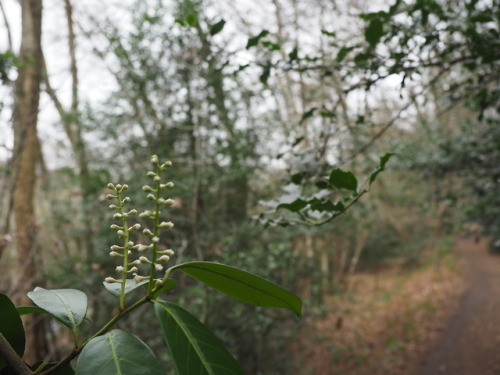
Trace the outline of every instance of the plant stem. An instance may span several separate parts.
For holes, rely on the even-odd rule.
[[[33,373],[18,355],[3,335],[0,332],[0,353],[10,367],[16,375],[32,375]]]

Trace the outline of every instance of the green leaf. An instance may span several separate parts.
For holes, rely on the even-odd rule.
[[[260,39],[268,35],[270,31],[266,30],[262,30],[258,35],[253,37],[249,38],[246,46],[246,49],[248,49],[252,47],[257,45],[259,43]]]
[[[380,163],[378,167],[372,172],[369,178],[369,183],[370,185],[374,182],[376,178],[381,172],[385,170],[385,167],[390,158],[394,155],[396,155],[393,153],[387,153],[381,157],[380,158]]]
[[[20,316],[11,300],[5,294],[0,294],[0,332],[5,338],[20,357],[24,354],[25,344],[25,334]],[[0,355],[0,369],[4,368],[6,364],[5,360]]]
[[[299,48],[295,47],[293,49],[288,55],[290,61],[294,61],[298,59],[298,49]]]
[[[315,111],[316,111],[317,107],[314,107],[312,108],[303,114],[301,119],[299,123],[301,124],[307,119],[313,116]]]
[[[250,273],[223,264],[208,262],[190,262],[181,264],[172,267],[170,271],[179,270],[215,289],[241,301],[251,304],[260,306],[280,308],[284,308],[294,312],[297,316],[301,316],[302,302],[297,296],[283,288],[271,282]]]
[[[115,329],[104,335],[92,339],[84,348],[78,359],[76,366],[76,375],[164,375],[165,373],[161,364],[147,345],[137,337],[128,332],[119,329]]]
[[[179,375],[243,375],[243,372],[235,360],[216,336],[192,315],[188,312],[177,305],[169,302],[157,300],[155,303],[155,313],[160,322],[164,337],[171,352],[174,361],[178,371]]]
[[[329,181],[332,186],[338,189],[344,189],[354,191],[356,191],[358,182],[356,178],[353,173],[349,171],[345,172],[338,168],[332,171],[330,175]]]
[[[222,20],[216,23],[210,27],[210,35],[215,35],[220,32],[221,32],[225,25],[226,21],[222,19]]]
[[[129,279],[125,280],[125,293],[124,291],[125,296],[142,285],[149,283],[149,280],[144,280],[138,283],[137,283],[133,280]],[[121,288],[121,283],[111,283],[103,282],[103,284],[107,291],[117,298],[121,297],[120,296]]]
[[[33,291],[28,293],[28,296],[36,305],[45,310],[51,315],[63,324],[76,331],[85,318],[87,307],[87,296],[81,291],[74,289],[59,289],[47,290],[43,288],[37,287]]]
[[[193,13],[191,13],[187,15],[185,20],[188,25],[192,27],[195,26],[198,20],[197,15]]]
[[[337,33],[329,31],[325,29],[321,29],[321,33],[324,35],[325,35],[329,37],[335,37]]]
[[[365,30],[365,38],[366,40],[372,47],[376,45],[380,40],[383,34],[383,24],[381,20],[377,18],[371,20],[369,24]]]
[[[271,68],[270,64],[266,64],[263,68],[263,70],[259,78],[262,84],[267,85],[267,82],[270,75],[271,69]]]
[[[301,210],[307,206],[308,202],[300,198],[297,199],[290,203],[282,203],[277,206],[276,209],[284,208],[292,212],[297,212]]]
[[[334,203],[330,200],[322,200],[315,198],[314,198],[309,202],[311,206],[311,210],[315,211],[326,212],[324,211],[331,212],[341,212],[345,210],[345,205],[341,202]]]
[[[45,314],[48,312],[47,311],[39,307],[35,306],[18,306],[20,307],[16,307],[17,311],[20,316],[22,315],[33,314]]]

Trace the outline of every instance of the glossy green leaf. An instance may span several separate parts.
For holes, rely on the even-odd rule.
[[[79,357],[76,366],[76,375],[164,375],[165,373],[161,364],[147,345],[137,337],[128,332],[118,329],[111,331],[104,335],[92,339],[85,347]]]
[[[173,290],[175,288],[176,284],[174,280],[169,278],[162,287],[154,292],[152,298],[156,298],[161,294],[167,291]]]
[[[23,355],[25,347],[25,334],[20,316],[11,300],[5,294],[0,294],[0,332],[5,338],[20,357]],[[0,355],[0,369],[5,368],[6,363]]]
[[[365,37],[366,41],[372,46],[375,46],[380,40],[383,34],[383,24],[381,20],[377,18],[373,19],[372,19],[365,30]]]
[[[48,312],[47,311],[39,307],[35,306],[20,306],[16,308],[19,315],[36,314],[45,314]]]
[[[226,22],[225,20],[221,20],[210,27],[210,33],[212,36],[217,34],[217,33],[221,32],[224,27]]]
[[[269,34],[269,31],[267,30],[262,30],[258,35],[253,37],[249,38],[246,46],[246,49],[248,49],[252,47],[257,45],[261,39]]]
[[[356,178],[351,171],[342,171],[341,169],[337,168],[331,172],[329,180],[330,184],[334,187],[338,189],[344,189],[354,191],[356,191],[358,183]]]
[[[292,212],[297,212],[301,210],[307,206],[309,204],[304,200],[299,198],[290,203],[283,203],[278,205],[276,209],[282,208],[286,209]]]
[[[190,262],[173,266],[171,270],[179,270],[215,289],[241,301],[251,304],[260,306],[280,308],[284,308],[294,312],[297,316],[301,316],[302,302],[297,296],[283,288],[271,282],[252,274],[233,267],[217,263],[209,262]]]
[[[225,348],[218,338],[191,314],[177,305],[169,302],[159,300],[155,302],[155,313],[160,322],[164,338],[169,348],[178,371],[179,375],[234,375],[243,374],[243,372],[233,357]]]
[[[124,292],[125,296],[127,295],[134,290],[143,285],[149,283],[149,280],[144,280],[138,283],[137,283],[133,280],[127,279],[125,282],[125,290]],[[103,284],[107,291],[111,293],[115,297],[119,298],[121,290],[121,283],[111,283],[103,282]]]
[[[73,289],[58,289],[48,290],[37,286],[33,291],[28,293],[28,296],[36,305],[45,310],[51,315],[63,324],[76,331],[85,318],[87,307],[87,296],[81,291]]]

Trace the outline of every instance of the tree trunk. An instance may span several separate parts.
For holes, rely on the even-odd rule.
[[[15,219],[15,237],[19,264],[18,279],[19,291],[15,299],[17,304],[24,305],[30,304],[25,294],[37,285],[36,251],[38,246],[37,241],[37,226],[35,221],[34,204],[34,197],[36,182],[36,165],[39,158],[39,141],[37,135],[37,119],[39,104],[41,73],[41,34],[42,0],[21,0],[22,14],[22,36],[20,54],[21,63],[17,80],[15,85],[13,122],[14,136],[14,164],[16,168],[13,211]],[[35,315],[25,315],[24,322],[27,335],[25,360],[29,363],[44,359],[47,352],[44,327],[41,320]]]

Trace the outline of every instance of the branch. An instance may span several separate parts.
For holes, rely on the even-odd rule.
[[[10,367],[16,375],[33,375],[32,371],[28,367],[17,354],[3,335],[0,332],[0,353]]]

